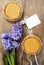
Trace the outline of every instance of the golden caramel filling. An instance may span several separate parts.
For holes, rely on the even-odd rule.
[[[24,44],[23,44],[25,52],[29,54],[33,54],[38,52],[39,51],[41,46],[40,45],[40,41],[36,38],[32,37],[28,37],[30,38],[25,39]]]
[[[21,12],[21,8],[20,7],[17,3],[13,2],[11,2],[6,5],[4,10],[7,17],[12,19],[16,19],[20,16]]]

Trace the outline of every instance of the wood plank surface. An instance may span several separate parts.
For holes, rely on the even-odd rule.
[[[23,18],[27,16],[28,17],[34,14],[37,14],[38,15],[40,20],[41,20],[41,24],[37,26],[34,28],[33,29],[33,34],[38,36],[38,38],[39,36],[42,41],[42,48],[40,52],[37,56],[38,60],[40,64],[40,65],[44,65],[44,63],[40,63],[42,62],[43,59],[44,61],[44,0],[0,0],[0,36],[3,32],[7,31],[10,32],[11,30],[11,28],[13,24],[5,20],[3,16],[3,12],[2,14],[4,4],[9,1],[15,1],[19,3],[22,7],[24,12],[23,15],[22,19],[21,20],[25,19]],[[21,61],[22,50],[19,48],[19,50],[17,52],[17,57],[20,58],[16,60],[18,60],[18,65],[23,65]],[[28,35],[27,28],[24,24],[23,27],[23,36],[20,42],[21,44],[21,42],[26,35]],[[1,42],[1,38],[0,40],[0,52],[1,56],[0,54],[0,61],[2,59],[2,55],[1,57],[2,54],[1,54],[3,51],[2,43]],[[28,65],[28,63],[26,63],[26,60],[24,65]],[[0,65],[3,65],[1,61],[0,62]]]

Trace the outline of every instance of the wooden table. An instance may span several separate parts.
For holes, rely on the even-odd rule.
[[[3,7],[6,2],[8,2],[8,1],[15,1],[22,5],[24,12],[23,16],[21,20],[23,20],[26,15],[28,17],[34,14],[37,14],[39,17],[41,21],[41,24],[37,26],[35,28],[33,28],[33,34],[39,36],[42,41],[42,49],[41,52],[37,56],[38,57],[38,60],[39,62],[42,62],[42,60],[44,60],[44,0],[0,0],[0,35],[1,35],[1,33],[5,32],[5,31],[8,31],[9,32],[11,31],[11,28],[13,24],[5,20],[3,16],[3,13],[2,13]],[[0,65],[4,65],[2,64],[1,59],[2,59],[2,52],[3,52],[2,43],[1,43],[1,39],[0,39]],[[22,41],[25,36],[28,35],[28,32],[26,32],[27,31],[27,29],[25,25],[23,25],[23,37],[20,42]],[[17,51],[17,56],[18,56],[18,58],[20,58],[21,59],[21,54],[23,53],[21,51],[20,49]],[[44,63],[40,63],[40,65],[44,65]],[[20,62],[18,61],[19,65],[22,65],[22,64],[20,64]],[[26,65],[26,64],[23,64]],[[19,59],[18,59],[19,60]],[[21,60],[20,60],[21,61]]]

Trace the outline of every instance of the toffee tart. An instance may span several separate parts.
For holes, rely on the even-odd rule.
[[[3,14],[4,12],[4,17],[9,21],[13,21],[11,22],[16,21],[17,21],[21,18],[23,11],[21,6],[16,2],[8,2],[4,7]]]
[[[22,49],[23,49],[25,53],[33,55],[39,52],[41,48],[41,39],[40,41],[39,37],[32,35],[28,35],[30,36],[26,36],[22,42]]]

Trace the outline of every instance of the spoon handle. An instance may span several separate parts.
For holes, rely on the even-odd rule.
[[[37,65],[39,65],[37,58],[36,54],[35,56],[34,54],[35,60]]]
[[[30,65],[32,65],[32,62],[30,58]]]

